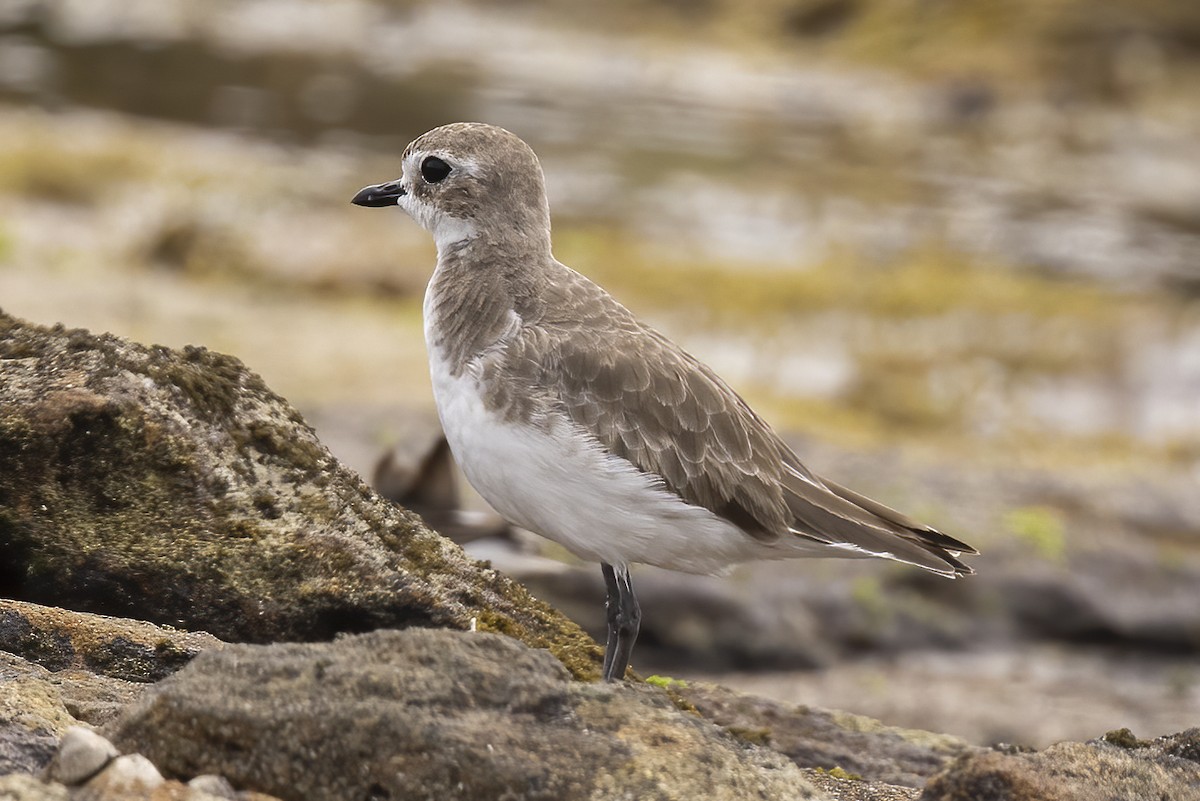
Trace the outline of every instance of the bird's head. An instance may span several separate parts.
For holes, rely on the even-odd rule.
[[[484,234],[497,245],[508,239],[526,245],[549,247],[549,214],[541,165],[531,148],[518,137],[505,129],[481,123],[452,123],[427,132],[409,144],[402,155],[402,176],[396,180],[363,188],[351,201],[357,205],[371,207],[398,206],[433,235],[440,252]]]

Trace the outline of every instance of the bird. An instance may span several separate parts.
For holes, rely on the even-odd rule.
[[[904,562],[954,579],[975,572],[958,557],[979,552],[969,545],[809,470],[779,434],[709,367],[637,317],[606,290],[552,256],[550,213],[541,163],[531,147],[510,131],[486,123],[460,122],[436,127],[413,140],[401,154],[401,178],[361,188],[351,202],[364,207],[398,207],[433,236],[438,256],[423,299],[423,324],[435,403],[450,449],[470,484],[505,520],[559,543],[582,560],[600,563],[605,586],[607,635],[601,676],[607,683],[624,679],[643,616],[629,574],[633,563],[699,574],[722,574],[743,561],[805,557],[877,557]]]

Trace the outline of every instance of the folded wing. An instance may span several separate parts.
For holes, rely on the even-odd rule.
[[[532,383],[547,390],[573,422],[590,432],[607,451],[660,478],[666,489],[733,522],[750,536],[768,543],[793,536],[849,551],[903,561],[952,577],[974,572],[956,557],[976,552],[972,547],[809,471],[775,432],[714,372],[654,330],[643,325],[601,289],[580,276],[569,303],[554,304],[562,316],[537,326],[538,348],[512,348],[512,354],[539,352],[545,361],[537,367]]]

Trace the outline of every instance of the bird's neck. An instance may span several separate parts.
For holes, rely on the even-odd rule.
[[[556,264],[550,254],[548,242],[542,247],[531,247],[535,243],[516,241],[494,241],[482,234],[473,238],[439,250],[437,266],[426,289],[424,311],[427,346],[449,364],[453,373],[460,373],[470,361],[511,333],[514,323],[539,308],[551,267]]]

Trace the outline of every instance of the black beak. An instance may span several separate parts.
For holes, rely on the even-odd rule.
[[[359,191],[352,199],[353,204],[366,207],[384,207],[397,205],[398,199],[407,194],[405,189],[400,185],[400,180],[366,187]]]

